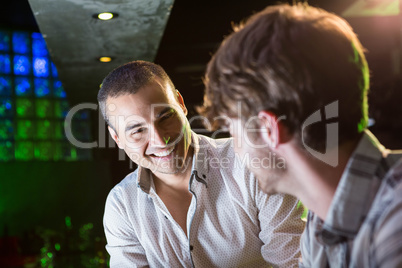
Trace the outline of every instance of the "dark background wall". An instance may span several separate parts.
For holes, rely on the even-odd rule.
[[[103,161],[53,162],[45,162],[33,161],[25,163],[14,162],[10,163],[0,163],[0,173],[3,177],[0,181],[0,212],[2,216],[0,220],[1,232],[6,228],[9,235],[19,235],[26,231],[29,231],[36,226],[58,230],[65,225],[65,218],[70,217],[73,224],[77,226],[88,223],[93,223],[97,233],[102,235],[101,217],[106,196],[112,185],[109,162]]]

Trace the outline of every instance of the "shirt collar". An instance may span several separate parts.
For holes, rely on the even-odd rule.
[[[190,146],[193,146],[194,150],[192,164],[191,178],[189,184],[189,190],[194,179],[199,182],[204,184],[207,188],[207,177],[209,169],[209,159],[208,155],[209,151],[209,143],[194,132],[192,130],[191,135],[191,142]],[[150,170],[144,167],[138,166],[137,186],[145,192],[145,193],[149,194],[151,188],[154,188],[154,185],[152,181],[152,174]]]
[[[378,177],[378,172],[385,148],[382,146],[370,131],[366,130],[363,135],[357,147],[348,162],[339,183],[325,220],[321,234],[323,240],[327,240],[327,243],[334,242],[338,239],[330,234],[337,234],[339,241],[339,236],[348,237],[354,237],[358,231],[368,212],[379,186]]]

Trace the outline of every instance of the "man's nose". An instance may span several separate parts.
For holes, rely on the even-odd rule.
[[[151,134],[149,142],[152,146],[163,147],[165,147],[167,144],[169,140],[169,137],[165,135],[167,134],[161,129],[156,127],[152,127],[151,131],[150,135]]]

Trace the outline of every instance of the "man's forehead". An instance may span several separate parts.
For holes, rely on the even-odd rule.
[[[114,118],[119,117],[125,121],[126,123],[131,122],[137,122],[135,123],[145,122],[149,120],[154,120],[160,118],[164,114],[168,112],[175,111],[180,108],[177,104],[173,103],[174,104],[168,103],[158,103],[147,105],[146,109],[133,109],[125,110],[124,112],[120,112],[123,108],[111,103],[108,108],[109,112],[108,112],[110,119]],[[115,107],[119,107],[119,109],[115,109]]]
[[[116,96],[109,96],[106,101],[107,104],[112,102],[118,99],[129,98],[136,100],[138,100],[142,102],[151,104],[152,103],[169,103],[176,100],[175,89],[171,87],[170,83],[160,81],[160,79],[157,80],[155,79],[137,90],[132,92],[125,91],[120,94]]]

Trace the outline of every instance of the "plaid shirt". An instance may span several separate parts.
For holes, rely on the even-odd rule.
[[[302,261],[298,266],[303,267],[402,267],[402,151],[394,152],[385,149],[370,132],[366,131],[349,161],[342,176],[327,214],[326,221],[322,221],[315,213],[309,212],[307,225],[301,241]]]

